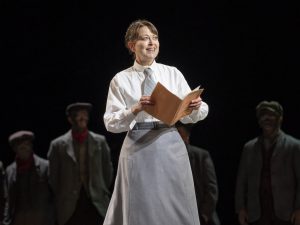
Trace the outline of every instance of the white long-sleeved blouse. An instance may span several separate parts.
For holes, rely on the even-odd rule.
[[[145,78],[144,71],[145,67],[140,65],[135,61],[133,66],[116,74],[110,82],[106,106],[106,111],[104,115],[104,123],[107,130],[114,133],[124,132],[130,130],[136,122],[140,122],[159,121],[147,113],[143,111],[135,115],[131,111],[132,106],[137,104],[142,95],[141,85]],[[162,84],[170,91],[179,97],[184,98],[191,90],[183,75],[176,67],[169,66],[154,62],[150,67],[154,72],[154,78],[156,82],[160,82]],[[205,118],[208,113],[208,105],[203,100],[200,107],[198,110],[194,110],[191,114],[180,119],[184,123],[194,123]]]

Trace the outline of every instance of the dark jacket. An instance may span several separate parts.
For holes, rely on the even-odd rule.
[[[57,138],[51,142],[48,154],[50,165],[50,181],[55,197],[56,212],[57,220],[59,225],[64,225],[72,215],[75,209],[78,198],[80,193],[81,185],[78,171],[76,169],[77,160],[75,155],[71,131],[68,131],[67,133]],[[100,215],[105,216],[110,198],[110,187],[113,175],[113,169],[111,160],[109,147],[104,136],[89,131],[88,140],[88,173],[89,178],[88,187],[92,203],[94,204]]]
[[[271,159],[271,186],[273,198],[275,215],[280,219],[287,221],[290,220],[293,211],[300,208],[300,141],[285,133],[280,131]],[[249,222],[254,222],[260,218],[261,205],[260,204],[260,187],[262,163],[262,137],[258,137],[251,140],[244,145],[243,151],[241,156],[236,185],[235,202],[236,212],[239,212],[241,208],[247,209]]]
[[[48,160],[43,159],[36,155],[34,155],[34,167],[30,175],[29,182],[29,195],[28,199],[30,199],[30,208],[34,210],[35,218],[31,218],[36,221],[38,217],[41,225],[53,225],[54,223],[53,216],[54,208],[51,191],[48,180]],[[3,225],[8,225],[13,223],[16,211],[17,195],[17,178],[17,165],[15,161],[9,165],[6,169],[6,171],[5,200],[6,198],[5,204]],[[36,224],[36,222],[33,222],[30,224]]]
[[[212,160],[208,151],[198,147],[188,144],[187,147],[189,157],[194,180],[195,189],[199,214],[199,216],[202,214],[206,215],[212,225],[219,225],[220,223],[219,219],[216,212],[216,206],[218,199],[218,191],[217,180],[214,165]]]

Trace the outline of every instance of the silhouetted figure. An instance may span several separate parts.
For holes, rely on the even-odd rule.
[[[178,96],[182,97],[191,91],[183,75],[177,68],[161,64],[155,61],[159,51],[158,31],[151,22],[144,20],[137,20],[130,24],[125,35],[126,46],[134,56],[135,60],[133,66],[120,72],[114,76],[110,83],[104,120],[107,130],[114,133],[127,132],[120,154],[117,174],[113,193],[105,220],[104,225],[199,225],[199,219],[191,169],[185,145],[175,127],[171,127],[152,117],[144,111],[145,106],[150,106],[154,104],[150,97],[151,92],[158,81]],[[193,113],[180,119],[187,123],[194,123],[205,118],[208,113],[208,105],[199,97],[188,104]]]
[[[67,106],[66,111],[67,118],[71,126],[71,130],[52,141],[51,142],[48,156],[50,163],[50,182],[54,192],[55,198],[57,221],[59,225],[98,225],[102,224],[109,203],[110,193],[109,189],[112,181],[113,171],[109,147],[104,136],[88,130],[89,114],[92,107],[91,103],[74,103]]]
[[[190,144],[190,138],[193,124],[184,124],[180,122],[176,122],[176,126],[182,138],[186,145],[190,161],[194,182],[198,209],[198,213],[200,217],[201,225],[220,225],[220,221],[216,212],[216,207],[218,199],[218,187],[214,164],[208,151],[204,149]]]
[[[6,169],[5,199],[6,199],[3,225],[54,225],[54,209],[53,200],[48,180],[48,160],[42,158],[34,154],[33,147],[34,134],[30,131],[23,130],[14,133],[9,136],[9,143],[16,155],[14,162],[9,165]]]
[[[281,105],[275,101],[261,101],[256,108],[256,112],[258,123],[262,131],[261,135],[247,142],[244,146],[240,161],[237,179],[235,199],[239,222],[242,225],[246,224],[261,225],[277,225],[300,224],[300,141],[297,139],[285,133],[281,130],[281,126],[283,117],[283,110]]]

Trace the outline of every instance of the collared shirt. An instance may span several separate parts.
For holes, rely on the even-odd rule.
[[[141,85],[145,78],[145,76],[143,72],[146,67],[140,65],[135,61],[133,66],[116,74],[113,78],[110,83],[107,100],[106,109],[104,116],[104,122],[107,130],[116,133],[128,131],[133,127],[136,122],[142,122],[159,121],[147,113],[143,111],[135,115],[131,111],[132,106],[138,103],[142,95]],[[154,72],[154,78],[157,83],[158,81],[170,91],[180,98],[184,98],[191,90],[182,73],[175,67],[165,65],[154,62],[150,67]],[[194,110],[190,115],[186,116],[180,120],[184,123],[194,123],[205,118],[208,113],[208,106],[203,100],[200,107],[198,110]]]

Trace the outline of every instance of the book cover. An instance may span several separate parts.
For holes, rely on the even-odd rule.
[[[159,82],[158,82],[151,95],[151,99],[155,104],[150,106],[145,107],[145,111],[149,114],[167,124],[172,125],[176,123],[180,119],[185,116],[190,114],[192,111],[192,109],[188,108],[190,102],[200,96],[204,89],[200,89],[200,86],[199,86],[186,95],[182,100],[177,96],[171,92]]]

